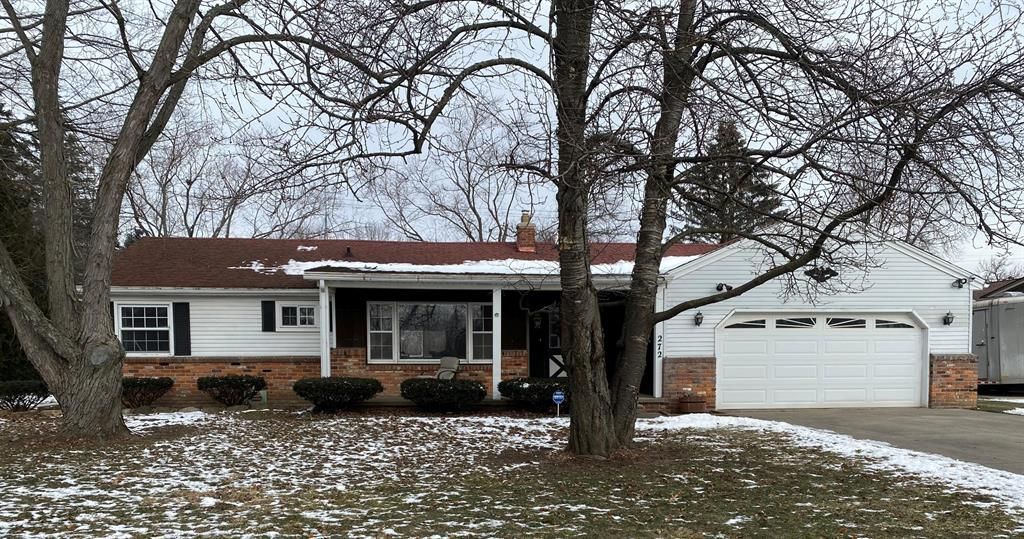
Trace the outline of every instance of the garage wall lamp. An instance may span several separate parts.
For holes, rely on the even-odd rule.
[[[703,316],[702,312],[698,311],[699,312],[694,315],[694,322],[695,326],[701,326],[702,323],[704,319],[704,314]]]
[[[954,316],[951,312],[947,312],[943,317],[943,324],[947,326],[952,325],[953,322],[955,317]]]
[[[969,282],[968,279],[964,278],[960,278],[955,280],[952,282],[952,287],[960,289],[964,288],[965,285]]]

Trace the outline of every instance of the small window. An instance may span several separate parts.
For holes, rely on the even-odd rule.
[[[393,304],[370,303],[368,307],[369,329],[369,360],[394,360],[393,334],[394,310]]]
[[[734,323],[726,326],[724,326],[728,329],[762,329],[766,328],[766,319],[759,319],[757,320],[752,320]]]
[[[120,307],[120,335],[122,343],[127,353],[171,353],[168,305],[125,305]]]
[[[878,319],[876,319],[875,326],[877,328],[886,329],[903,328],[912,329],[916,327],[912,325],[907,323],[897,321]]]
[[[805,318],[782,318],[776,319],[775,326],[777,328],[812,328],[817,324],[817,319],[804,317]]]
[[[561,333],[560,314],[557,312],[550,312],[548,319],[549,323],[548,328],[548,348],[552,350],[560,350],[561,346],[560,341]]]
[[[316,307],[309,305],[281,305],[280,327],[285,328],[316,328],[317,324]]]
[[[833,328],[845,329],[852,328],[866,328],[866,319],[853,318],[829,317],[827,320],[828,327]]]
[[[472,359],[477,360],[484,360],[491,359],[493,355],[493,309],[491,304],[472,304],[470,307],[472,331]]]

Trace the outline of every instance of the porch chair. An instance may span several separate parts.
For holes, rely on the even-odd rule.
[[[456,377],[460,363],[458,357],[447,356],[440,358],[440,363],[436,378],[440,380],[451,380]]]

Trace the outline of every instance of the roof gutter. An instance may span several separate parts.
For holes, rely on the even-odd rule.
[[[494,287],[557,290],[561,288],[560,278],[559,274],[533,275],[512,274],[506,275],[484,274],[468,274],[353,272],[310,271],[303,274],[305,280],[325,280],[331,287],[358,288],[371,286],[382,288],[399,288],[411,286],[426,286],[454,288],[489,289]],[[598,289],[621,289],[630,287],[631,275],[593,275],[592,280]],[[659,281],[664,282],[664,277],[660,276]]]

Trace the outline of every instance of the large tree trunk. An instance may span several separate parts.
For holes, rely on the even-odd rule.
[[[119,436],[128,432],[122,416],[121,392],[123,353],[114,360],[102,362],[96,366],[87,360],[79,361],[60,373],[60,381],[53,391],[61,407],[63,415],[62,431],[65,435],[76,437],[94,437],[107,438]]]
[[[673,49],[664,52],[663,67],[664,72],[660,114],[654,133],[642,207],[629,295],[626,303],[623,333],[624,345],[613,379],[612,394],[615,439],[620,447],[630,444],[634,434],[640,386],[646,366],[646,357],[653,326],[662,253],[662,244],[667,224],[667,212],[671,186],[676,174],[675,152],[683,112],[686,107],[695,72],[689,62],[696,39],[692,32],[697,0],[681,0]]]
[[[593,11],[593,0],[563,0],[555,3],[557,33],[554,40],[558,153],[558,190],[560,273],[562,293],[561,298],[562,347],[570,382],[572,396],[569,451],[579,455],[606,457],[618,448],[612,422],[612,408],[607,375],[603,333],[596,289],[592,284],[587,233],[587,218],[589,187],[580,166],[587,154],[585,126],[587,105],[586,86],[588,78],[590,40]]]
[[[67,175],[63,113],[58,90],[68,7],[68,0],[47,0],[38,48],[23,33],[19,33],[31,64],[33,93],[44,188],[47,290],[48,308],[45,313],[35,302],[4,246],[0,243],[0,305],[8,315],[28,357],[60,403],[64,416],[63,430],[67,435],[108,438],[127,433],[121,411],[121,371],[125,352],[113,333],[109,313],[110,276],[119,214],[128,178],[163,126],[159,122],[147,136],[155,110],[168,85],[183,42],[198,9],[200,0],[177,0],[167,19],[163,34],[147,71],[139,74],[139,86],[100,177],[89,248],[85,266],[81,301],[74,287],[74,253],[71,246],[73,212],[70,181]],[[165,122],[174,109],[183,81],[161,111],[160,120]],[[221,13],[239,4],[230,3],[213,11]],[[200,43],[208,25],[195,37]]]

